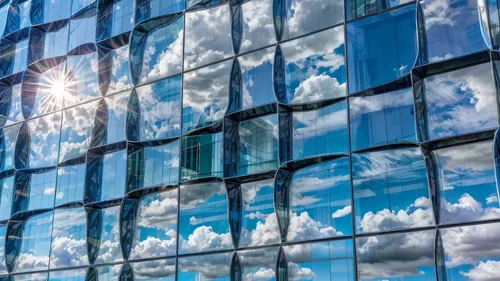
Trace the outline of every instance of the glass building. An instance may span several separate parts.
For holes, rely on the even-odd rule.
[[[500,0],[0,0],[0,281],[396,281],[499,281],[500,275]]]

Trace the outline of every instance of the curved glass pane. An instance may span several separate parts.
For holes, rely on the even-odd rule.
[[[301,104],[342,97],[346,95],[346,71],[344,59],[344,27],[340,26],[335,28],[324,31],[305,37],[284,43],[280,45],[285,61],[286,100],[280,101],[287,104]],[[300,3],[306,3],[311,1],[303,1]]]
[[[132,88],[132,82],[130,77],[129,60],[129,44],[112,49],[100,50],[99,55],[99,79],[102,95],[108,95],[126,90]]]
[[[272,103],[276,101],[273,91],[273,84],[272,76],[274,53],[274,47],[269,48],[238,57],[238,61],[241,69],[241,80],[242,88],[241,109],[246,109],[260,106],[261,105]],[[249,3],[253,3],[255,0],[251,0]]]
[[[1,225],[0,228],[0,274],[5,275],[8,273],[5,263],[5,241],[6,237],[7,225]],[[0,203],[1,205],[1,201]]]
[[[287,262],[288,280],[339,281],[349,281],[354,280],[354,270],[353,249],[352,240],[339,240],[337,241],[302,244],[283,247]]]
[[[122,265],[116,265],[112,266],[107,266],[93,267],[96,269],[97,273],[97,280],[100,281],[102,280],[107,281],[119,281],[120,279],[120,271],[122,267]]]
[[[442,249],[437,250],[443,252],[443,260],[441,264],[444,269],[445,278],[449,281],[486,280],[494,280],[500,277],[498,269],[500,262],[500,254],[494,246],[499,242],[500,225],[497,223],[480,225],[466,226],[443,229],[439,231],[442,242]]]
[[[85,281],[86,269],[71,269],[73,270],[57,271],[53,271],[49,273],[49,281]]]
[[[246,52],[270,45],[276,42],[276,38],[273,23],[273,17],[272,13],[273,9],[273,0],[251,0],[241,4],[242,18],[242,29],[240,53]]]
[[[129,31],[132,30],[134,23],[134,0],[106,0],[104,1],[99,1],[98,9],[99,11],[97,33],[97,41],[104,40]]]
[[[352,154],[352,173],[354,188],[355,209],[356,215],[359,219],[356,224],[356,232],[361,233],[387,231],[435,225],[434,216],[428,187],[425,163],[419,147],[413,148]]]
[[[344,21],[344,11],[343,0],[285,0],[283,4],[285,12],[284,16],[283,39],[292,38],[335,25]]]
[[[39,60],[57,57],[66,55],[68,44],[68,33],[69,27],[67,23],[58,22],[45,26],[45,25],[40,28],[32,28],[30,32],[30,41],[29,45],[30,51],[30,59],[29,64]]]
[[[32,216],[22,223],[22,228],[20,237],[8,237],[8,239],[20,239],[19,254],[15,263],[13,272],[23,272],[43,270],[47,270],[49,265],[49,259],[53,213],[52,211]]]
[[[224,182],[211,182],[207,183],[188,185],[181,185],[180,190],[179,235],[179,253],[196,253],[216,250],[231,249],[233,246],[228,220],[228,202],[226,196],[226,190]]]
[[[179,136],[181,132],[181,95],[182,79],[180,75],[172,78],[164,80],[151,84],[136,88],[136,92],[139,100],[139,121],[138,125],[139,137],[138,141],[165,139]]]
[[[71,19],[70,24],[68,51],[71,51],[80,46],[87,44],[94,43],[96,35],[96,28],[97,10],[93,9],[77,17]],[[78,0],[74,0],[75,3]]]
[[[491,72],[491,65],[489,62],[425,78],[423,82],[423,87],[425,95],[427,124],[427,138],[432,139],[454,136],[498,127],[497,112],[496,89]]]
[[[86,253],[86,232],[87,218],[85,210],[83,207],[76,207],[74,208],[68,208],[56,209],[54,212],[54,219],[52,233],[52,239],[50,255],[50,269],[87,265],[88,261]]]
[[[54,206],[54,202],[56,182],[56,169],[52,169],[48,171],[38,172],[26,172],[18,171],[16,175],[16,187],[13,212],[27,211],[40,209],[51,208]]]
[[[88,197],[89,203],[96,202],[102,202],[121,198],[125,193],[127,169],[127,152],[126,148],[121,150],[108,152],[101,155],[90,153],[87,154],[86,197]]]
[[[382,12],[385,10],[393,8],[407,3],[412,2],[412,0],[378,0],[372,1],[366,2],[368,1],[350,0],[346,0],[347,21],[348,20],[359,18],[365,16]]]
[[[102,227],[100,237],[99,251],[96,259],[95,264],[103,263],[118,262],[123,260],[122,253],[120,246],[120,238],[119,231],[120,227],[119,223],[120,217],[120,206],[114,206],[116,207],[111,207],[100,210],[102,213]]]
[[[220,254],[216,254],[197,256],[184,257],[178,259],[178,280],[189,280],[206,281],[210,280],[215,281],[230,281],[230,271],[231,253],[222,253]]]
[[[441,149],[433,151],[436,163],[438,175],[440,208],[440,223],[444,224],[469,222],[496,218],[500,216],[500,209],[497,185],[495,180],[493,145],[491,141],[476,143]]]
[[[145,20],[163,15],[176,13],[177,12],[183,12],[184,8],[185,1],[181,0],[136,0],[135,11],[135,20],[136,24],[137,24]]]
[[[173,189],[165,192],[152,194],[142,198],[138,204],[137,209],[135,233],[132,248],[129,259],[139,259],[156,257],[175,256],[177,244],[177,210],[178,206],[177,189]]]
[[[410,5],[372,16],[347,24],[347,33],[349,76],[349,92],[352,93],[360,91],[386,83],[397,79],[409,73],[415,61],[417,53],[417,42],[415,12],[415,5]]]
[[[212,135],[208,134],[207,135],[191,136],[182,137],[181,158],[181,181],[185,181],[199,178],[212,177],[223,177],[223,145],[222,147],[223,137],[222,133],[217,133]]]
[[[231,68],[232,64],[230,60],[221,63],[213,65],[184,74],[183,87],[183,118],[182,133],[187,132],[191,130],[208,126],[223,119],[228,103],[228,96]]]
[[[29,40],[26,38],[14,43],[8,43],[4,40],[0,41],[0,77],[4,77],[13,74],[21,72],[26,70],[28,57],[28,52]]]
[[[1,171],[13,169],[15,168],[15,158],[14,160],[16,143],[19,131],[21,124],[17,124],[9,127],[6,127],[0,130],[1,135],[0,140],[0,153],[2,156],[0,159],[0,169]]]
[[[355,97],[350,99],[350,114],[351,150],[358,150],[375,146],[384,145],[401,142],[417,142],[415,125],[414,96],[411,88],[409,88],[376,95]]]
[[[56,197],[55,202],[55,206],[59,206],[67,203],[74,202],[83,202],[83,198],[85,179],[86,166],[84,162],[80,164],[77,164],[59,167],[57,173],[58,176],[57,181]]]
[[[22,84],[21,83],[10,86],[8,86],[0,90],[0,126],[8,125],[19,122],[24,120],[22,113],[22,107],[21,94]]]
[[[157,146],[147,146],[131,153],[128,157],[128,178],[127,191],[144,188],[157,186],[174,185],[179,184],[179,140],[177,140],[166,144]]]
[[[67,57],[66,80],[66,91],[67,93],[64,98],[64,104],[66,107],[78,104],[94,98],[100,97],[99,84],[97,75],[98,71],[98,59],[97,52],[91,52],[91,53],[79,55],[71,55]]]
[[[10,279],[7,280],[12,281],[48,281],[48,273],[46,272],[42,272],[44,273],[40,273],[26,274],[9,276]]]
[[[291,202],[291,212],[287,235],[287,241],[300,241],[325,238],[348,235],[352,233],[351,202],[349,168],[348,158],[344,157],[336,160],[325,162],[307,167],[295,172],[292,178],[290,186]]]
[[[30,135],[29,144],[27,154],[27,163],[25,163],[24,168],[37,168],[42,167],[55,166],[57,162],[59,147],[59,142],[61,123],[61,113],[58,112],[53,114],[31,120],[26,122]]]
[[[348,152],[348,138],[347,117],[346,100],[341,102],[324,107],[316,110],[292,112],[293,120],[293,159],[297,159],[304,158],[316,155]]]
[[[226,4],[207,9],[199,10],[192,12],[186,13],[185,26],[186,25],[184,55],[184,69],[190,69],[216,62],[233,55],[231,33],[230,5]]]
[[[487,48],[485,36],[481,21],[479,17],[478,1],[446,0],[436,3],[433,1],[419,1],[421,7],[420,11],[423,17],[422,24],[424,25],[422,29],[423,34],[418,38],[422,41],[420,52],[422,64],[440,61],[473,53]]]
[[[94,102],[63,110],[63,119],[61,132],[59,161],[60,163],[68,160],[78,158],[86,153],[90,143],[93,127],[93,122],[98,104],[98,102]]]
[[[4,33],[4,35],[10,34],[30,26],[31,25],[30,12],[32,0],[19,0],[15,3],[11,3],[7,19],[6,27]]]
[[[241,275],[244,280],[249,280],[276,281],[275,276],[276,262],[278,254],[278,250],[277,246],[272,248],[267,248],[251,250],[239,251],[237,253],[241,270]]]
[[[73,1],[67,0],[31,0],[32,4],[31,17],[32,24],[34,25],[51,22],[71,17],[71,2]]]
[[[13,174],[8,176],[2,176],[0,180],[0,188],[1,186],[0,195],[0,221],[8,220],[11,216],[11,212],[15,186],[15,177]],[[0,243],[0,245],[4,245],[4,243]]]
[[[72,0],[72,15],[73,15],[84,8],[91,4],[95,2],[97,0]]]
[[[356,241],[358,281],[376,281],[381,280],[402,281],[426,280],[431,281],[436,280],[435,276],[434,257],[434,244],[435,230],[393,234],[377,236],[357,238]]]
[[[242,184],[241,185],[241,192],[243,201],[242,208],[242,225],[241,234],[239,242],[239,247],[258,246],[270,244],[276,244],[280,242],[280,238],[278,224],[274,208],[274,180],[272,179]]]
[[[0,4],[0,35],[3,35],[4,33],[7,22],[8,13],[10,8],[10,0],[8,1],[4,1],[4,3]]]
[[[175,281],[176,262],[175,257],[174,259],[156,260],[143,262],[131,263],[132,268],[134,280],[151,281]]]
[[[128,100],[130,95],[127,91],[126,93],[114,96],[101,100],[97,108],[92,142],[92,146],[100,146],[119,142],[126,139],[125,128]]]
[[[160,25],[151,27],[149,21],[145,24],[150,31],[147,33],[143,33],[137,30],[134,31],[133,36],[137,34],[139,40],[132,51],[131,58],[132,68],[137,69],[136,78],[140,83],[144,83],[180,73],[182,70],[183,35],[184,17],[180,17],[173,22],[165,24],[159,21]]]

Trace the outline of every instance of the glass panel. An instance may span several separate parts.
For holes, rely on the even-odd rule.
[[[228,215],[228,204],[226,196],[226,190],[224,182],[211,182],[207,183],[188,185],[181,185],[180,190],[179,237],[179,253],[195,253],[233,248],[231,234],[229,230]]]
[[[136,92],[138,96],[139,108],[139,120],[138,127],[140,141],[163,139],[180,136],[181,130],[181,94],[182,80],[181,75],[162,81],[136,88]]]
[[[27,65],[29,40],[23,39],[16,43],[12,43],[4,44],[0,45],[0,77],[2,77],[21,72],[26,70]]]
[[[440,207],[440,223],[461,223],[496,218],[500,215],[500,207],[498,201],[498,191],[495,179],[493,148],[492,141],[487,141],[436,150],[434,152],[438,175]]]
[[[347,25],[348,56],[349,74],[349,92],[352,93],[360,91],[386,83],[397,79],[409,73],[410,70],[414,64],[417,52],[416,26],[415,15],[415,5],[410,5],[401,8],[352,22]]]
[[[132,249],[129,259],[137,259],[168,256],[175,256],[177,244],[177,210],[178,206],[177,189],[167,191],[146,196],[139,201],[137,208],[137,222]]]
[[[72,15],[73,15],[84,8],[85,7],[96,1],[97,0],[72,0]]]
[[[0,126],[9,125],[14,123],[19,122],[24,120],[22,113],[21,88],[22,84],[14,84],[16,85],[9,86],[3,89],[0,93]]]
[[[30,14],[31,4],[31,0],[19,0],[15,3],[11,3],[8,16],[5,30],[4,35],[6,35],[25,28],[31,26]]]
[[[50,208],[54,207],[54,202],[56,182],[56,170],[54,169],[47,171],[34,173],[18,171],[16,177],[16,188],[14,202],[17,206],[12,210],[16,212]]]
[[[13,169],[15,168],[15,158],[14,160],[16,143],[19,131],[21,124],[17,124],[12,126],[1,129],[0,134],[1,132],[0,143],[0,154],[3,156],[0,159],[0,169],[1,171]]]
[[[489,62],[470,67],[461,69],[425,78],[423,83],[423,87],[425,94],[427,125],[427,135],[429,139],[441,138],[494,128],[498,126],[497,114],[496,89],[491,73],[491,66]]]
[[[290,183],[291,207],[290,223],[288,227],[287,241],[299,241],[333,237],[337,236],[350,235],[352,226],[351,219],[351,204],[349,166],[348,158],[344,157],[332,161],[324,162],[304,168],[294,173]]]
[[[120,271],[122,267],[122,265],[115,265],[113,266],[108,266],[94,267],[97,271],[97,280],[100,281],[102,280],[107,281],[119,281],[120,275]]]
[[[47,281],[48,279],[48,273],[46,272],[42,273],[25,274],[9,276],[10,279],[7,280],[11,281]]]
[[[126,139],[125,129],[127,109],[129,96],[128,92],[123,94],[110,97],[100,101],[96,114],[96,118],[94,124],[94,129],[92,142],[92,146],[100,146],[119,142]]]
[[[21,239],[18,257],[14,266],[14,272],[21,272],[43,270],[48,270],[51,238],[52,221],[53,213],[52,211],[36,215],[35,215],[27,219],[22,225],[21,237],[10,237],[7,239]],[[11,253],[7,253],[8,256]]]
[[[273,9],[273,0],[251,0],[241,4],[242,18],[242,35],[240,53],[246,52],[270,45],[276,42],[276,38],[273,23],[273,17],[272,13]]]
[[[385,10],[393,8],[407,3],[412,2],[412,0],[379,0],[369,1],[351,0],[347,0],[346,3],[347,16],[347,20],[349,20],[369,15],[379,13]]]
[[[231,253],[220,253],[222,254],[217,254],[187,257],[178,259],[178,280],[186,280],[209,281],[207,280],[216,281],[230,281],[230,271]]]
[[[341,23],[344,19],[344,11],[343,0],[284,0],[282,5],[284,5],[285,13],[283,32],[283,39],[295,37]],[[318,46],[322,45],[320,42]]]
[[[275,47],[270,48],[266,49],[242,56],[238,57],[239,64],[241,68],[242,100],[241,108],[246,109],[266,104],[272,103],[276,101],[273,90],[272,72]],[[254,3],[262,0],[253,0],[245,3]]]
[[[71,202],[82,202],[83,198],[85,178],[86,167],[85,163],[82,163],[69,166],[59,167],[57,172],[58,176],[57,181],[57,191],[56,195],[55,206],[62,205]]]
[[[358,280],[363,281],[373,280],[374,281],[384,280],[395,281],[407,281],[422,280],[431,281],[436,280],[435,276],[434,257],[434,230],[386,235],[358,238],[356,240]]]
[[[238,134],[239,134],[238,163],[238,174],[243,175],[252,174],[264,171],[276,169],[278,166],[278,147],[277,140],[278,136],[277,123],[277,115],[275,114],[252,119],[239,123]]]
[[[80,16],[71,19],[70,23],[69,40],[68,51],[71,51],[80,46],[86,44],[95,42],[96,32],[96,10],[94,9]],[[74,2],[79,1],[88,1],[86,0],[74,0]]]
[[[237,252],[241,269],[241,275],[243,280],[250,281],[276,281],[275,276],[276,262],[278,254],[278,250],[277,246],[272,248],[267,248],[251,250],[241,251]]]
[[[339,240],[337,241],[302,244],[283,247],[284,252],[287,260],[288,280],[302,280],[325,281],[349,281],[354,280],[354,272],[353,249],[352,240]]]
[[[387,231],[434,225],[434,216],[428,187],[425,163],[419,147],[412,148],[352,154],[353,178],[356,216],[360,218],[356,224],[356,232],[361,233]]]
[[[30,49],[31,59],[30,63],[38,60],[57,57],[66,55],[67,51],[68,43],[68,32],[69,28],[67,23],[62,23],[54,23],[53,26],[44,26],[42,29],[34,28],[31,30],[30,39],[30,43],[29,47]],[[47,30],[43,31],[45,27]]]
[[[274,208],[274,180],[272,179],[242,184],[241,185],[241,189],[243,202],[242,209],[242,225],[241,234],[239,242],[239,247],[258,246],[272,244],[278,244],[280,241],[279,230],[276,216]]]
[[[418,10],[423,14],[422,24],[424,25],[423,32],[418,40],[422,40],[421,47],[422,64],[439,61],[455,57],[458,57],[487,49],[483,36],[485,36],[479,16],[478,1],[450,0],[436,2],[434,1],[420,1],[421,9]]]
[[[199,10],[194,12],[186,13],[186,20],[185,24],[186,28],[185,37],[184,61],[185,69],[191,69],[222,60],[233,55],[231,33],[230,5],[226,4],[207,9]]]
[[[132,30],[134,23],[134,0],[106,0],[104,1],[99,1],[99,13],[97,33],[97,41],[104,40],[126,32]]]
[[[69,18],[71,15],[71,1],[67,0],[32,0],[32,6],[31,17],[33,25],[52,22],[58,20]]]
[[[129,63],[129,45],[125,45],[117,48],[104,51],[105,55],[100,57],[99,64],[100,77],[105,78],[100,80],[101,91],[103,95],[108,95],[129,89],[132,87],[132,82],[130,76]]]
[[[98,71],[98,59],[96,51],[88,54],[78,55],[72,55],[67,57],[66,82],[66,89],[67,93],[64,98],[64,104],[66,107],[78,104],[94,98],[100,97],[100,93],[98,79],[97,75]]]
[[[124,195],[126,184],[127,162],[127,150],[123,149],[118,151],[107,153],[103,155],[87,155],[87,161],[92,164],[87,164],[87,178],[91,177],[94,181],[93,168],[98,170],[97,182],[95,188],[99,188],[98,194],[97,197],[91,199],[101,202],[120,198]],[[94,190],[88,190],[90,194]],[[92,183],[87,182],[88,186]],[[97,160],[93,159],[97,157]],[[95,164],[98,167],[94,167]],[[91,189],[92,187],[87,188]]]
[[[136,24],[137,24],[145,20],[163,15],[170,14],[178,12],[182,12],[184,9],[184,0],[136,0],[135,16],[135,20]]]
[[[176,259],[167,259],[165,260],[157,260],[142,262],[135,263],[131,263],[133,274],[134,280],[153,281],[175,281]]]
[[[184,74],[183,107],[183,119],[182,133],[187,132],[191,130],[208,126],[222,119],[225,113],[228,102],[229,80],[232,63],[231,61],[226,61],[221,63],[213,65]]]
[[[120,206],[106,208],[101,210],[102,214],[102,227],[100,236],[101,240],[99,246],[99,252],[96,259],[95,264],[102,263],[118,262],[123,260],[120,245],[120,236],[119,231],[120,227],[119,223],[120,217]],[[102,279],[105,280],[112,280],[110,279]],[[108,276],[111,273],[107,273]],[[98,280],[101,280],[100,276]]]
[[[93,128],[93,122],[98,103],[97,102],[94,102],[67,109],[63,113],[63,119],[60,144],[60,149],[59,162],[63,162],[67,160],[78,158],[86,153],[89,146]]]
[[[223,146],[222,148],[223,136],[221,132],[211,135],[187,136],[182,138],[181,159],[181,181],[192,180],[192,179],[208,177],[223,177]]]
[[[28,121],[25,123],[27,126],[30,133],[30,137],[28,151],[28,160],[24,168],[35,168],[53,166],[57,164],[61,123],[61,112],[56,113],[39,118]]]
[[[73,270],[59,271],[54,271],[50,272],[50,274],[49,281],[85,281],[86,269],[71,269]]]
[[[417,142],[416,135],[414,109],[414,96],[411,88],[408,88],[371,96],[363,96],[351,98],[350,102],[351,150],[358,150],[370,147],[390,144],[394,143]]]
[[[286,100],[280,102],[288,104],[300,104],[342,97],[346,95],[346,71],[344,59],[344,26],[334,28],[292,41],[284,43],[280,45],[285,61]],[[321,1],[302,1],[299,3],[319,2]]]
[[[82,207],[76,207],[74,208],[70,208],[56,209],[54,212],[54,219],[52,233],[52,239],[50,257],[50,269],[57,268],[79,266],[88,264],[86,244],[87,219],[85,209]]]
[[[7,18],[10,6],[10,1],[4,1],[4,3],[0,4],[0,35],[3,35],[4,33],[7,22]]]
[[[293,159],[305,158],[316,155],[348,152],[348,139],[347,116],[346,101],[342,101],[313,111],[292,112],[293,120]]]
[[[0,274],[5,275],[8,273],[7,270],[5,263],[5,241],[6,237],[7,225],[4,225],[0,226]],[[1,209],[1,205],[0,207]]]
[[[14,174],[9,176],[5,176],[0,179],[0,188],[1,186],[0,195],[0,220],[7,220],[10,218],[14,193],[15,183],[15,178]],[[0,243],[2,245],[4,243]]]

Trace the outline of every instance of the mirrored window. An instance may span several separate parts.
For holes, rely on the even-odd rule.
[[[251,1],[246,1],[241,5],[242,19],[242,29],[240,53],[246,52],[270,45],[276,42],[276,37],[273,25],[273,0],[249,0]]]
[[[14,197],[14,201],[13,214],[21,211],[25,211],[49,208],[53,208],[55,194],[56,180],[56,169],[54,168],[46,171],[34,172],[17,171],[16,176],[16,187]]]
[[[302,38],[284,43],[280,45],[284,58],[286,93],[286,97],[282,98],[281,102],[288,104],[301,104],[342,97],[346,95],[346,71],[344,59],[344,27],[340,26],[335,28],[324,31]],[[322,1],[300,1],[300,3],[313,3]]]
[[[96,33],[96,29],[97,9],[93,8],[78,16],[71,19],[70,24],[68,51],[73,53],[74,52],[78,52],[77,48],[83,45],[88,44],[93,44],[95,41]],[[83,1],[88,1],[86,0],[75,0],[72,2]]]
[[[29,63],[44,59],[52,58],[66,55],[68,44],[68,33],[69,27],[67,21],[63,22],[58,22],[47,25],[43,25],[39,27],[33,27],[30,31],[30,39],[29,48],[30,54]]]
[[[432,139],[454,136],[498,127],[497,113],[496,88],[491,73],[491,65],[489,62],[425,78],[423,82],[423,88],[425,96],[427,127],[427,138]]]
[[[5,275],[8,273],[5,263],[5,241],[6,237],[7,225],[0,225],[0,274]],[[1,209],[1,205],[0,206]]]
[[[78,55],[71,55],[67,57],[66,78],[66,94],[64,97],[64,104],[66,107],[78,104],[94,98],[100,97],[99,83],[97,75],[98,71],[98,59],[97,52],[90,52],[90,53]]]
[[[230,281],[230,271],[231,253],[219,253],[221,254],[216,254],[197,256],[193,256],[181,258],[178,259],[178,280],[193,280],[206,281],[210,280],[217,281]]]
[[[13,74],[21,72],[26,70],[28,58],[28,50],[29,42],[26,36],[25,38],[20,40],[16,42],[9,42],[5,39],[0,41],[0,77],[4,77]]]
[[[416,142],[415,113],[413,101],[414,96],[411,88],[404,89],[370,96],[364,96],[354,97],[349,100],[350,112],[351,150],[357,150],[377,146],[395,143]]]
[[[135,11],[135,22],[136,24],[140,23],[145,20],[163,15],[177,13],[175,12],[180,12],[184,10],[184,2],[186,1],[180,0],[136,0]]]
[[[87,243],[90,243],[90,250],[87,252],[89,256],[90,261],[94,260],[93,264],[118,262],[123,260],[122,253],[120,246],[120,227],[119,223],[120,217],[120,206],[115,206],[102,209],[91,209],[86,211],[89,213],[88,224],[89,229],[88,231],[92,236],[87,238]],[[119,272],[115,272],[116,268],[104,268],[103,272],[99,272],[99,280],[101,280],[101,275],[109,279],[102,279],[104,280],[114,280],[111,276],[118,276]]]
[[[109,281],[119,281],[120,279],[120,273],[122,266],[123,265],[115,265],[111,266],[105,266],[93,267],[95,274],[93,272],[92,275],[95,276],[98,281],[102,280]],[[90,268],[89,271],[91,270]]]
[[[183,87],[183,118],[182,133],[211,125],[221,120],[225,114],[228,103],[229,80],[232,62],[226,61],[221,63],[212,65],[195,71],[189,72],[184,74]]]
[[[76,207],[72,208],[66,208],[56,209],[54,212],[54,217],[52,233],[52,239],[50,255],[50,269],[79,266],[88,264],[88,261],[86,253],[86,230],[87,218],[85,210],[83,207]],[[75,279],[63,279],[70,281]]]
[[[195,135],[182,137],[181,158],[181,181],[185,181],[199,178],[212,177],[223,177],[223,146],[222,148],[223,137],[222,133],[214,133],[216,134]]]
[[[0,35],[3,35],[6,27],[8,14],[9,13],[10,5],[10,1],[4,1],[4,2],[0,4]]]
[[[167,259],[163,260],[156,260],[143,262],[131,263],[132,268],[134,280],[153,281],[175,281],[176,261],[175,259]]]
[[[417,52],[416,26],[415,15],[415,5],[410,5],[365,18],[352,22],[347,25],[347,45],[349,72],[349,92],[353,93],[377,86],[397,79],[409,73],[415,61]]]
[[[113,48],[103,47],[99,47],[99,82],[102,95],[108,95],[126,90],[132,88],[132,82],[130,77],[129,62],[129,45],[115,46],[112,44]]]
[[[134,0],[100,0],[98,7],[99,11],[97,33],[97,41],[104,40],[129,31],[132,30],[134,23]]]
[[[15,32],[16,31],[21,30],[31,25],[30,12],[32,1],[30,0],[18,0],[12,3],[11,3],[8,14],[6,28],[5,26],[4,36]]]
[[[56,193],[55,206],[59,206],[67,203],[74,202],[83,202],[83,197],[85,180],[86,166],[83,160],[82,162],[78,163],[79,162],[66,166],[58,167],[57,176],[57,186]]]
[[[461,223],[496,218],[500,215],[500,207],[498,201],[498,191],[495,179],[493,148],[492,141],[486,141],[436,150],[433,152],[438,176],[439,194],[440,223],[444,224],[453,223]]]
[[[435,276],[434,257],[434,244],[435,230],[424,231],[357,238],[356,241],[358,280],[363,281],[394,280],[402,281],[425,280],[431,281],[436,280]]]
[[[31,17],[32,25],[47,23],[71,17],[71,1],[67,0],[31,0],[32,4],[31,11]]]
[[[97,0],[72,0],[72,15],[73,15],[81,10],[86,7],[95,2]]]
[[[228,217],[228,204],[226,196],[226,190],[224,182],[208,182],[206,183],[187,185],[181,185],[180,190],[179,233],[179,253],[195,253],[233,248],[233,244],[229,228]]]
[[[101,146],[115,143],[126,140],[125,127],[127,110],[129,95],[130,95],[127,91],[126,93],[106,98],[100,101],[97,109],[94,124],[93,134],[92,136],[91,147]]]
[[[41,273],[24,274],[18,275],[13,275],[8,277],[9,279],[7,280],[12,281],[48,281],[48,274],[47,272],[43,272]]]
[[[96,202],[102,202],[121,198],[125,193],[127,169],[127,150],[125,149],[108,151],[103,154],[96,154],[90,151],[87,155],[87,163],[85,200],[89,203]]]
[[[12,204],[14,196],[15,182],[15,177],[13,173],[8,174],[4,174],[0,175],[0,188],[1,186],[0,195],[0,221],[8,220],[11,216]]]
[[[352,154],[352,165],[356,216],[360,217],[355,228],[358,233],[387,231],[434,225],[434,216],[428,187],[425,163],[419,147],[401,149]]]
[[[347,21],[348,20],[354,19],[373,14],[379,13],[385,10],[397,7],[397,6],[406,4],[407,3],[412,2],[412,0],[378,0],[367,2],[368,1],[348,0],[346,2],[347,17]]]
[[[24,120],[22,113],[22,109],[21,92],[22,84],[20,83],[11,86],[1,87],[0,90],[0,125],[4,126],[19,122]]]
[[[252,250],[238,251],[237,254],[241,275],[243,280],[259,280],[274,281],[276,280],[275,276],[276,264],[278,250],[277,246],[272,248],[265,248]],[[233,261],[233,267],[234,265],[234,259]]]
[[[335,104],[309,111],[298,111],[292,113],[293,121],[293,159],[297,159],[304,158],[316,155],[348,152],[348,139],[347,116],[346,101],[342,101]]]
[[[21,124],[11,126],[0,129],[0,156],[1,154],[0,163],[0,171],[10,170],[15,168],[15,151],[16,143],[19,131],[21,127]]]
[[[233,55],[231,33],[231,22],[229,4],[216,6],[212,8],[186,13],[186,20],[185,24],[186,28],[185,36],[184,59],[185,69],[190,69],[216,62]],[[208,68],[214,68],[212,66]]]
[[[348,235],[352,234],[350,188],[349,165],[347,157],[343,157],[338,159],[317,164],[299,170],[293,174],[290,185],[290,201],[291,211],[287,234],[287,241],[299,241],[325,238]]]
[[[86,269],[71,269],[73,270],[57,271],[53,271],[49,273],[49,281],[85,281]]]

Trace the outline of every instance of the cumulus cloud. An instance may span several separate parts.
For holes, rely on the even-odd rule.
[[[51,252],[51,268],[59,268],[73,266],[79,266],[88,264],[86,243],[85,239],[74,239],[70,237],[57,237],[52,241]]]
[[[149,236],[144,240],[135,242],[130,255],[130,259],[136,259],[156,257],[167,256],[175,255],[176,251],[177,242],[176,237],[177,233],[173,230],[170,230],[165,234],[171,238],[165,240],[154,237]]]
[[[175,275],[175,259],[169,259],[165,260],[156,260],[144,262],[134,263],[132,265],[134,272],[134,276],[136,280],[140,280],[159,279]]]
[[[289,241],[296,241],[309,240],[332,237],[339,236],[343,235],[343,233],[334,229],[333,227],[325,225],[320,222],[314,220],[309,216],[308,212],[302,212],[299,216],[294,212],[290,218],[290,224],[288,228],[287,239]]]
[[[351,206],[345,206],[344,208],[336,210],[336,211],[332,213],[332,218],[339,218],[344,217],[350,214],[351,214]]]
[[[320,100],[340,97],[345,95],[346,89],[346,83],[340,84],[336,78],[323,74],[316,76],[312,76],[301,82],[299,86],[295,90],[295,92],[293,96],[292,103],[303,103]]]
[[[240,52],[246,52],[264,46],[268,45],[276,41],[272,13],[272,0],[256,0],[246,2],[241,5],[243,20],[243,28]]]
[[[179,242],[182,252],[187,253],[196,253],[203,252],[208,250],[223,249],[229,249],[233,247],[231,234],[229,232],[220,234],[214,231],[212,226],[204,226],[204,225],[197,228],[189,235],[186,241],[181,235],[179,238]]]
[[[467,272],[460,272],[460,274],[464,276],[469,278],[469,280],[474,281],[493,281],[500,280],[500,261],[493,261],[489,260],[485,262],[480,261],[476,267]]]
[[[227,253],[222,254],[216,254],[190,257],[186,258],[180,258],[178,262],[179,264],[179,271],[183,273],[191,273],[194,275],[199,277],[193,279],[200,280],[207,280],[216,279],[221,277],[225,277],[229,278],[230,268],[231,254]]]
[[[140,205],[138,216],[138,226],[152,228],[161,228],[166,231],[170,229],[176,225],[177,219],[177,208],[178,204],[177,201],[176,190],[171,192],[162,193],[157,199],[150,202],[146,205]]]
[[[258,218],[265,221],[257,221],[255,228],[250,231],[244,228],[243,228],[240,239],[240,245],[250,246],[265,245],[269,244],[278,243],[280,239],[280,234],[278,226],[277,218],[275,213],[272,213],[268,215],[261,214],[262,216]]]
[[[25,271],[42,270],[48,270],[49,260],[48,254],[47,256],[36,256],[30,253],[20,253],[17,260],[17,265],[16,270],[19,272]]]

